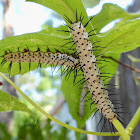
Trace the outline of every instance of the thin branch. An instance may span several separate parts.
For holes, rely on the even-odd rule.
[[[103,58],[107,58],[112,60],[120,64],[121,65],[122,65],[138,73],[140,73],[140,70],[130,66],[119,61],[111,57],[102,56]]]

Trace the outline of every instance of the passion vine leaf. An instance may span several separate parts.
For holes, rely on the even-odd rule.
[[[13,110],[16,111],[23,111],[28,113],[34,116],[33,112],[27,107],[27,105],[18,100],[16,97],[12,96],[11,95],[4,92],[0,90],[0,111],[4,111],[8,112]]]

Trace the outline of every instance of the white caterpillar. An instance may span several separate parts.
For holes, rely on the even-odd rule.
[[[63,54],[59,52],[55,53],[55,54],[51,52],[43,52],[39,50],[35,51],[37,52],[32,52],[28,50],[25,49],[25,52],[18,52],[10,53],[12,52],[8,53],[6,51],[6,54],[2,57],[4,57],[4,61],[6,62],[15,63],[27,62],[31,63],[32,62],[36,62],[40,64],[46,63],[47,64],[60,65],[64,65],[68,67],[70,66],[70,67],[74,69],[75,67],[78,68],[79,60],[80,59],[76,59],[78,58],[71,56],[73,55]]]
[[[102,113],[103,116],[111,122],[115,119],[117,118],[117,114],[115,112],[114,106],[110,100],[108,95],[108,91],[106,90],[103,82],[100,77],[100,73],[98,68],[96,64],[96,59],[94,54],[93,56],[93,51],[91,42],[89,41],[88,34],[80,21],[79,22],[73,23],[72,22],[71,27],[72,31],[71,32],[73,36],[73,39],[76,45],[77,54],[79,55],[80,63],[81,67],[83,68],[83,72],[86,83],[87,81],[88,88],[90,92],[92,95],[92,97],[97,106],[98,110]]]

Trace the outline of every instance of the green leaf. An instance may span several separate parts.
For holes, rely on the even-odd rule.
[[[75,119],[77,122],[77,126],[80,128],[82,128],[84,125],[87,119],[92,115],[91,112],[96,106],[92,105],[92,107],[90,110],[90,101],[84,102],[83,100],[82,102],[80,101],[84,98],[82,97],[87,93],[81,94],[82,90],[81,89],[83,86],[83,84],[78,86],[79,82],[78,84],[74,86],[73,82],[74,78],[74,74],[72,73],[69,78],[68,81],[64,78],[62,82],[61,90],[62,90],[67,103],[68,103],[69,108],[69,112],[70,112],[74,120]],[[83,78],[82,76],[78,76],[76,79],[76,80],[75,84],[76,83],[82,79]],[[90,98],[91,98],[91,94],[89,93],[85,98],[84,100],[86,100]],[[79,72],[78,75],[83,73]],[[83,112],[83,113],[80,112],[84,111]]]
[[[85,8],[92,8],[97,5],[99,4],[100,0],[82,0],[84,4]]]
[[[76,21],[76,10],[77,8],[77,12],[80,18],[80,16],[81,12],[83,17],[84,16],[83,22],[84,24],[86,23],[88,19],[86,11],[83,4],[81,0],[68,0],[70,1],[64,0],[26,0],[29,1],[34,2],[40,4],[49,8],[55,11],[61,15],[67,23],[69,25],[70,25],[65,18],[66,18],[65,15],[68,17],[74,22]]]
[[[135,20],[130,20],[116,28],[115,26],[112,30],[113,31],[106,33],[108,34],[103,34],[104,36],[102,40],[102,44],[103,44],[102,46],[106,47],[106,48],[99,52],[102,53],[100,54],[107,52],[116,52],[120,53],[129,51],[133,50],[138,47],[140,46],[140,38],[139,40],[140,34],[140,19],[133,19]]]
[[[32,111],[27,107],[27,105],[21,102],[15,97],[8,94],[0,90],[0,111],[8,111],[8,112],[13,110],[18,111],[22,111],[27,112],[34,116]]]
[[[102,28],[111,22],[117,19],[120,19],[120,23],[119,21],[118,26],[121,24],[122,24],[128,21],[128,20],[136,18],[140,16],[140,14],[130,14],[129,12],[129,14],[124,11],[124,10],[116,5],[112,4],[104,4],[102,9],[100,13],[96,15],[95,16],[92,21],[91,21],[94,28],[99,30],[96,30],[99,32]]]

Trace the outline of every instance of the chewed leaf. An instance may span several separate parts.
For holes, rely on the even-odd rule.
[[[33,114],[33,113],[27,106],[27,105],[21,102],[15,97],[8,94],[0,90],[0,111],[4,111],[8,112],[13,110],[18,111],[22,111],[30,113],[32,116]]]

